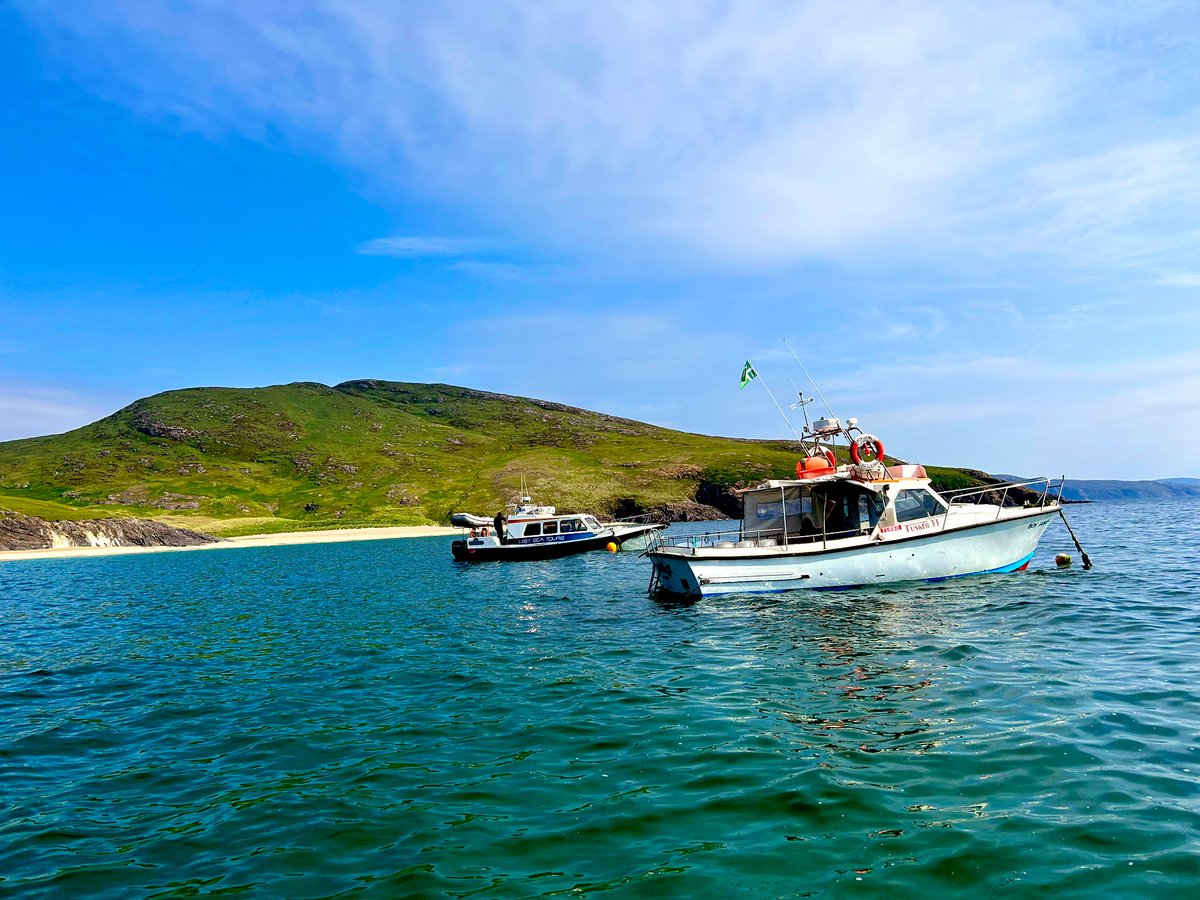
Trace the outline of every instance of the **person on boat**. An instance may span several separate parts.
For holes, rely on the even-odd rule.
[[[493,521],[496,535],[501,545],[507,544],[506,524],[506,520],[502,513],[497,513]]]

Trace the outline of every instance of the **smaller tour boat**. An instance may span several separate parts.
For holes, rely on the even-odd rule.
[[[468,537],[452,541],[451,550],[456,561],[477,562],[501,560],[546,560],[594,550],[615,549],[626,542],[664,528],[661,524],[623,522],[601,523],[594,516],[583,513],[559,514],[554,507],[535,505],[529,496],[519,496],[508,508],[506,513],[499,513],[491,519],[467,513],[454,513],[451,518],[452,525],[470,529]]]

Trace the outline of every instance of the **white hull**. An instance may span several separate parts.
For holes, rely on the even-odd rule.
[[[626,542],[646,537],[658,531],[663,529],[667,526],[660,524],[648,524],[611,522],[604,526],[611,529],[618,542],[622,544]]]
[[[648,554],[655,566],[657,589],[686,596],[712,596],[739,593],[777,592],[798,589],[832,589],[906,581],[931,581],[966,575],[1018,570],[1027,565],[1052,516],[1058,513],[1058,506],[1005,515],[1001,518],[923,534],[890,539],[864,538],[846,540],[824,549],[817,544],[776,547],[657,547]]]

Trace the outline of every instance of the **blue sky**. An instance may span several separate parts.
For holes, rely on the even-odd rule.
[[[783,403],[804,380],[782,342],[788,338],[839,414],[853,416],[910,461],[1094,478],[1200,475],[1200,19],[1194,4],[998,3],[525,3],[75,2],[18,2],[0,15],[0,440],[61,431],[95,419],[141,396],[178,387],[375,378],[443,382],[550,399],[692,431],[752,437],[786,437],[787,429],[759,383],[739,391],[737,378],[747,357]]]

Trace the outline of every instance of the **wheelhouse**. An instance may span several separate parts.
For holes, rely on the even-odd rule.
[[[507,524],[507,537],[512,540],[536,539],[550,537],[585,535],[595,534],[603,528],[593,516],[579,514],[532,520],[510,520]]]
[[[760,541],[771,540],[785,544],[842,538],[873,531],[887,505],[881,492],[871,486],[845,481],[818,483],[775,482],[743,494],[743,539]]]
[[[838,479],[821,482],[771,482],[743,493],[742,540],[756,541],[761,545],[825,542],[873,534],[878,527],[884,533],[904,524],[945,517],[948,504],[926,484],[911,481],[899,484]]]

